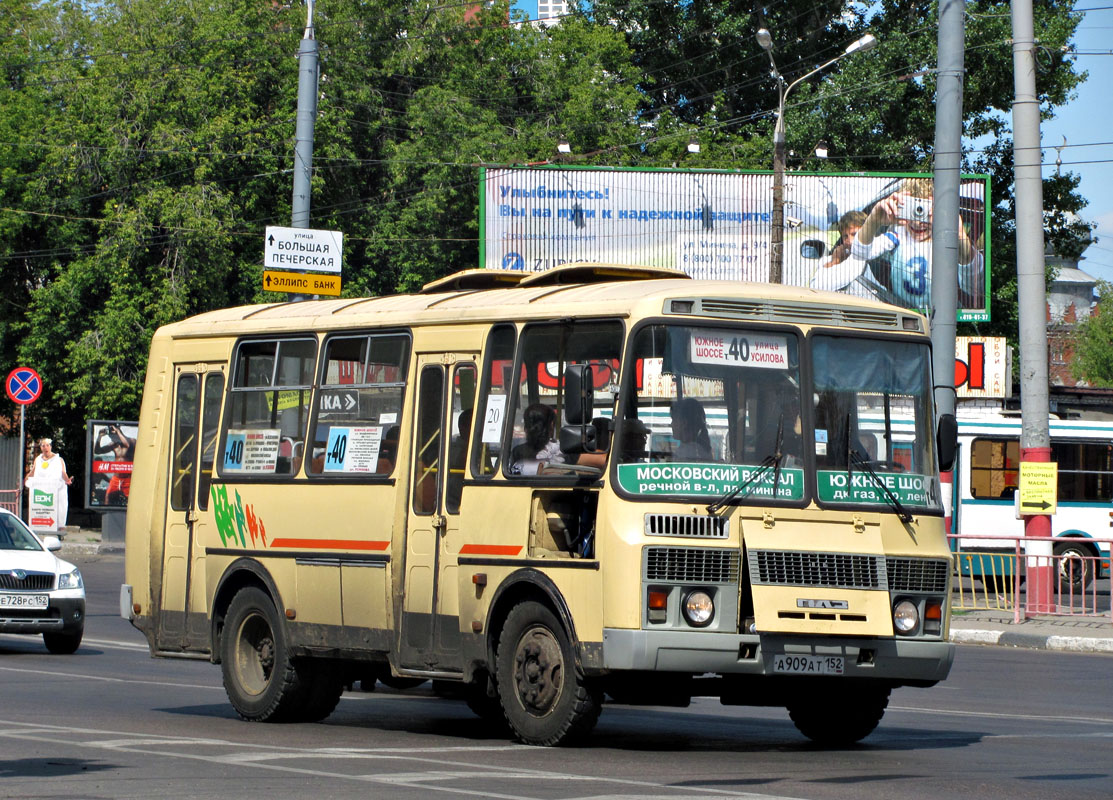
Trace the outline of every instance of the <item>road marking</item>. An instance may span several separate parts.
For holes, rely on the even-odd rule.
[[[83,644],[95,644],[100,646],[128,650],[150,651],[146,641],[135,643],[116,640],[96,639],[86,638],[83,639]]]
[[[321,758],[337,757],[336,748],[323,748],[319,750],[216,740],[207,738],[135,736],[127,732],[5,721],[6,725],[19,730],[0,730],[0,736],[64,745],[206,762],[227,765],[231,763],[250,768],[322,778],[416,788],[431,792],[512,800],[542,800],[517,793],[504,794],[485,789],[475,790],[439,785],[436,781],[489,779],[608,783],[657,790],[654,794],[638,793],[639,800],[674,800],[700,797],[735,798],[739,800],[796,800],[788,796],[742,792],[705,787],[677,788],[655,782],[529,769],[513,766],[503,767],[424,757],[415,754],[476,753],[494,750],[520,751],[524,757],[536,752],[536,748],[520,745],[397,749],[347,753],[347,757],[376,761],[402,760],[442,767],[425,773],[412,771],[372,774],[352,774],[290,766],[290,755]],[[242,749],[256,753],[206,755],[128,745],[127,741],[150,742],[156,745],[187,745]],[[583,796],[599,800],[610,798],[629,800],[629,793]],[[117,738],[74,742],[73,734],[102,737],[109,735]],[[274,764],[256,760],[255,755],[283,761]]]
[[[150,681],[131,678],[122,678],[92,675],[85,673],[75,673],[34,669],[28,669],[9,667],[0,667],[0,672],[6,672],[25,673],[44,676],[51,676],[114,683],[134,684],[199,689],[215,689],[223,691],[223,686],[218,686],[166,682],[156,680]]]
[[[1100,718],[1053,715],[1015,714],[999,712],[954,710],[931,708],[894,706],[890,705],[887,710],[938,715],[981,718],[1026,720],[1050,722],[1081,722],[1089,724],[1113,725],[1113,718]]]

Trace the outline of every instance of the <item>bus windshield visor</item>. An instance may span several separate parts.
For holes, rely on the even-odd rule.
[[[624,374],[622,413],[615,429],[618,485],[626,492],[637,495],[684,496],[720,498],[741,487],[731,501],[797,503],[805,498],[804,444],[801,399],[800,341],[791,331],[762,331],[736,326],[655,324],[636,331]]]

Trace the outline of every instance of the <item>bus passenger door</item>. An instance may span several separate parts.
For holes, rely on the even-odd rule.
[[[410,493],[406,537],[402,611],[399,635],[399,665],[408,669],[458,672],[460,637],[458,612],[457,559],[460,548],[458,518],[463,490],[464,461],[459,447],[466,447],[467,436],[460,442],[460,417],[473,403],[476,374],[474,355],[418,356],[418,382],[413,434]]]
[[[186,649],[207,650],[209,642],[205,571],[206,515],[199,513],[207,511],[219,422],[219,414],[225,386],[224,364],[201,365],[175,366],[175,382],[169,495],[164,530],[162,583],[157,639],[159,649],[174,651]]]

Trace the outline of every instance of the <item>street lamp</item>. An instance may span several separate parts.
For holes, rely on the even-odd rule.
[[[784,78],[778,70],[772,54],[773,42],[770,32],[762,27],[756,34],[757,42],[768,54],[772,68],[772,73],[778,83],[779,94],[777,115],[774,136],[774,167],[772,228],[770,246],[769,283],[783,283],[783,245],[784,227],[783,223],[785,154],[785,128],[784,111],[787,96],[798,84],[847,56],[873,48],[879,41],[870,33],[850,44],[844,52],[804,75],[786,86]]]

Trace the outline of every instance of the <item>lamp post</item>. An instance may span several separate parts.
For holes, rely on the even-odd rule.
[[[871,34],[865,35],[848,46],[843,53],[814,69],[786,86],[784,78],[778,70],[772,53],[773,45],[772,37],[767,29],[761,28],[756,35],[757,41],[769,56],[773,75],[778,82],[778,108],[774,136],[774,167],[772,228],[770,243],[769,283],[783,283],[784,189],[785,151],[785,128],[784,111],[787,96],[798,84],[849,55],[871,49],[879,41]]]

